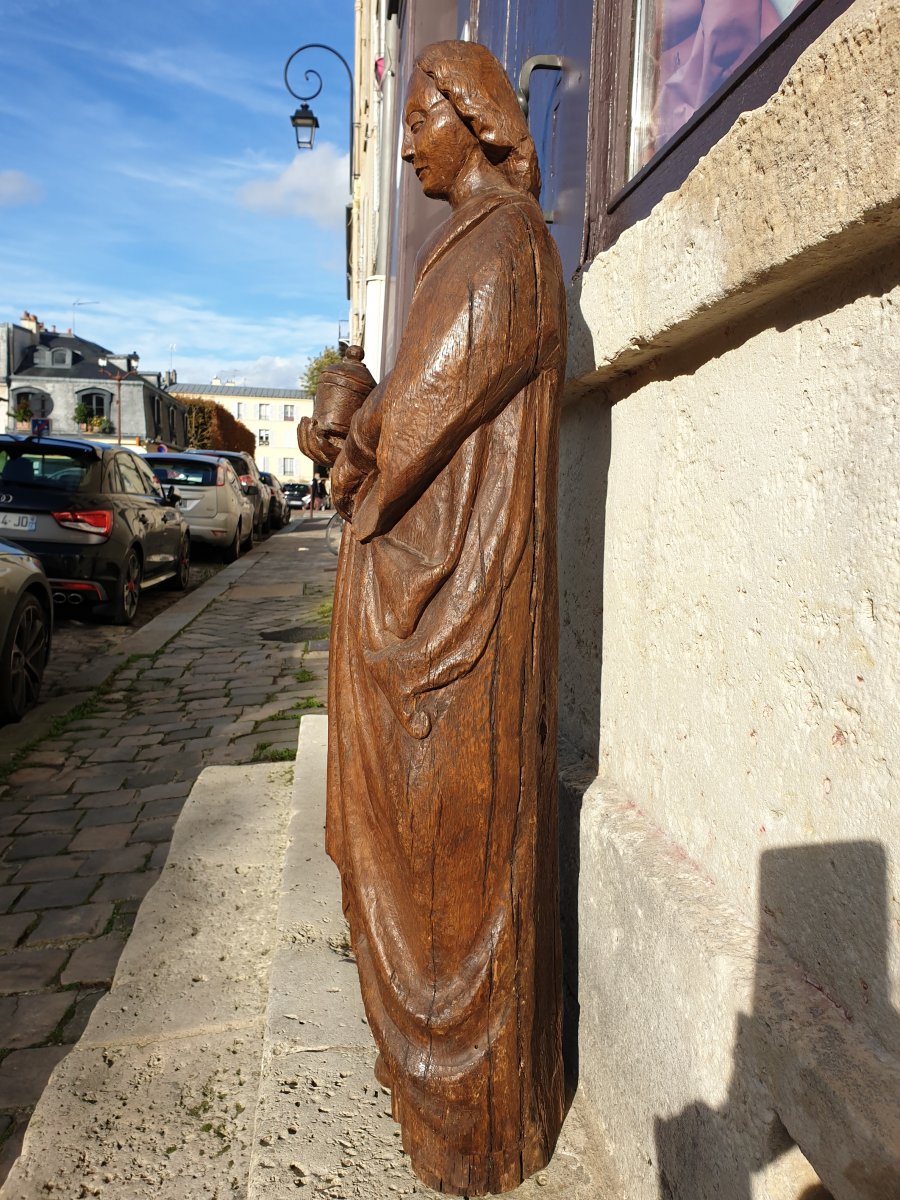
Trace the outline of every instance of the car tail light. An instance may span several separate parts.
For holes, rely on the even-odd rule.
[[[254,481],[252,476],[248,474],[243,474],[239,476],[240,481],[243,485],[248,486],[252,485]]]
[[[53,512],[53,517],[61,527],[87,533],[100,534],[106,538],[110,535],[113,525],[113,513],[108,510],[98,510],[94,511],[71,511]]]
[[[220,487],[225,485],[226,481],[225,469],[223,463],[217,464],[216,486]]]

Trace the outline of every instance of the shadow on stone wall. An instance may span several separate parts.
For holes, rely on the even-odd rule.
[[[899,1078],[900,1018],[891,1004],[888,958],[890,932],[885,851],[877,842],[847,842],[767,851],[761,857],[759,899],[760,917],[752,1014],[739,1015],[728,1096],[720,1110],[698,1102],[655,1124],[656,1160],[660,1200],[752,1200],[752,1177],[784,1157],[788,1168],[777,1176],[768,1194],[781,1200],[900,1200],[900,1099],[896,1087]]]
[[[608,474],[611,446],[611,411],[606,397],[601,393],[567,404],[562,413],[558,515],[558,549],[560,605],[560,816],[561,920],[563,941],[565,994],[565,1055],[568,1092],[573,1096],[578,1084],[579,964],[578,896],[580,869],[581,810],[583,795],[597,773],[601,691],[604,547]]]

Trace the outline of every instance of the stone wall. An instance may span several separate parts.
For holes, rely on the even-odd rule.
[[[578,1030],[579,1073],[629,1200],[797,1200],[817,1173],[837,1200],[896,1200],[900,1195],[900,923],[896,762],[898,715],[897,356],[900,269],[895,81],[900,72],[897,4],[860,0],[804,55],[771,102],[742,118],[675,193],[586,270],[571,292],[572,355],[561,451],[561,727],[574,752],[563,791],[564,915]]]

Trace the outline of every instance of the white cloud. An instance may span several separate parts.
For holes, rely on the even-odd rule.
[[[323,228],[337,228],[343,225],[345,208],[349,195],[349,155],[340,153],[332,144],[324,143],[310,153],[297,155],[287,168],[275,176],[246,183],[236,193],[239,203],[248,209],[272,215],[308,218]]]
[[[0,170],[0,205],[10,206],[23,205],[38,202],[44,198],[43,188],[33,179],[24,173],[17,170]]]

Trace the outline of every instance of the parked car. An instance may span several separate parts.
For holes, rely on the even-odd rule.
[[[49,656],[53,625],[53,604],[50,586],[39,559],[16,544],[0,541],[0,723],[19,720],[38,700],[44,671]]]
[[[144,459],[164,488],[173,486],[180,497],[180,509],[188,523],[193,541],[207,543],[220,549],[225,562],[234,562],[241,552],[252,544],[254,509],[251,497],[247,496],[231,464],[224,458],[177,452],[144,454]]]
[[[134,621],[142,589],[161,583],[182,590],[188,586],[190,570],[190,532],[172,488],[167,493],[140,456],[124,447],[71,439],[0,435],[0,535],[38,556],[49,579],[55,604],[71,612],[84,609],[122,625]]]
[[[310,508],[311,492],[310,485],[305,483],[284,483],[283,489],[287,497],[290,508],[303,510]]]
[[[236,451],[212,449],[197,449],[191,448],[188,452],[208,457],[223,458],[230,463],[238,476],[244,493],[251,498],[254,508],[253,534],[258,538],[269,531],[270,525],[269,517],[270,495],[269,490],[261,478],[256,462],[250,454]]]
[[[273,529],[283,528],[289,521],[291,516],[290,507],[281,482],[272,473],[261,470],[260,474],[263,481],[269,489],[271,494],[270,507],[270,524]]]

